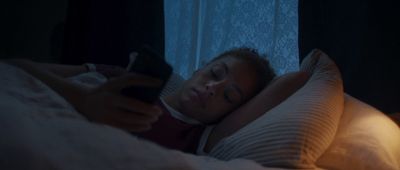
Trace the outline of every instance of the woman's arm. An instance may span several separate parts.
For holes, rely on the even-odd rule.
[[[94,71],[98,72],[104,76],[108,79],[115,77],[117,77],[123,74],[127,73],[127,70],[121,67],[112,65],[96,64],[92,64],[93,68],[94,66],[94,70],[88,69],[88,65],[64,65],[60,64],[40,63],[35,63],[42,68],[44,68],[49,71],[59,76],[66,78],[66,77],[70,77],[87,72]]]
[[[41,68],[45,69],[61,77],[71,77],[80,74],[90,71],[85,65],[65,65],[61,64],[43,63],[39,63],[35,62],[34,64]]]
[[[57,68],[57,65],[47,64],[37,63],[29,60],[21,59],[12,59],[5,62],[16,66],[24,70],[28,73],[40,80],[62,96],[70,103],[74,106],[78,106],[82,101],[83,97],[89,90],[82,86],[77,85],[68,81],[63,78],[71,75],[78,74],[81,72],[86,72],[86,68],[82,68],[78,66],[74,67],[75,66],[68,66],[58,65],[61,68]]]
[[[69,65],[59,64],[47,63],[43,63],[35,62],[30,60],[24,59],[8,59],[10,60],[5,60],[5,62],[17,64],[18,62],[19,64],[23,63],[31,65],[42,69],[50,72],[60,77],[62,77],[64,78],[73,76],[84,73],[90,71],[85,65]]]
[[[106,124],[132,131],[143,131],[151,128],[151,124],[155,122],[158,118],[160,116],[161,110],[154,105],[142,102],[133,98],[127,97],[120,94],[121,89],[125,87],[134,85],[143,86],[157,86],[161,84],[161,81],[145,76],[132,73],[121,76],[110,80],[98,87],[91,89],[81,86],[66,80],[64,78],[45,68],[40,64],[26,60],[7,60],[8,63],[19,67],[46,84],[63,97],[76,108],[76,110],[85,116],[90,120],[97,122]]]

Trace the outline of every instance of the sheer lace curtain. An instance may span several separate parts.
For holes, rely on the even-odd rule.
[[[297,38],[298,30],[298,14],[297,10],[298,0],[164,0],[165,22],[165,55],[168,62],[173,65],[176,72],[187,78],[198,68],[220,53],[231,48],[244,46],[255,48],[261,53],[265,53],[276,71],[278,75],[291,71],[298,70],[299,66]]]

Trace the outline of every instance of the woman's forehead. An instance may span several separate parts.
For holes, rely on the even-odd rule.
[[[240,59],[237,59],[233,57],[227,57],[219,59],[213,62],[213,64],[221,64],[226,66],[227,70],[227,74],[231,82],[240,88],[243,93],[245,98],[246,98],[252,94],[256,87],[256,80],[257,82],[255,71],[248,62],[246,62]]]

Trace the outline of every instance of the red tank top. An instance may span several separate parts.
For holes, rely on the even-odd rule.
[[[163,113],[159,118],[159,120],[152,125],[152,129],[148,131],[143,132],[134,134],[137,136],[144,138],[154,142],[162,146],[166,147],[170,149],[174,149],[190,153],[196,153],[197,148],[202,134],[206,126],[200,125],[194,125],[188,124],[184,122],[173,117],[171,114],[160,100],[157,103],[160,108],[162,109]]]

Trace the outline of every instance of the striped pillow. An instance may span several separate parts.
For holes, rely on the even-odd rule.
[[[389,117],[377,109],[349,95],[345,95],[345,99],[344,110],[336,136],[331,145],[317,161],[318,167],[324,169],[353,169],[376,170],[400,170],[400,128]]]
[[[231,135],[223,139],[211,150],[210,155],[223,160],[228,160],[236,158],[243,158],[253,160],[265,166],[272,167],[303,168],[315,168],[315,162],[323,153],[332,141],[336,132],[340,117],[343,111],[343,88],[340,73],[334,62],[325,54],[318,50],[315,50],[306,57],[301,66],[301,70],[311,72],[311,76],[307,83],[290,97],[260,117]]]

